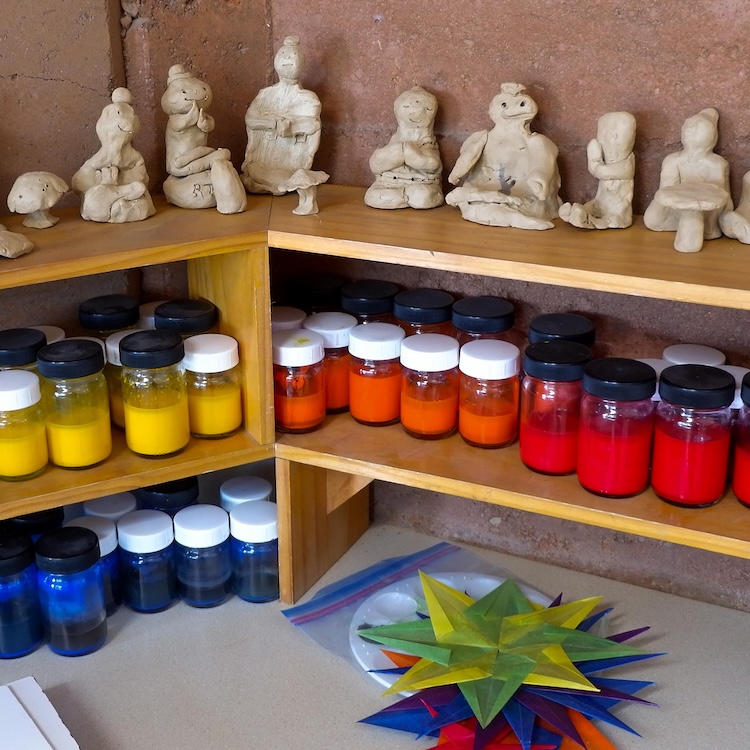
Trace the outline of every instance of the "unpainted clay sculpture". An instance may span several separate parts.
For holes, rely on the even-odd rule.
[[[50,172],[38,171],[23,173],[15,181],[8,196],[7,203],[9,210],[14,213],[26,214],[22,224],[27,227],[39,229],[53,227],[60,219],[51,215],[49,211],[69,189],[67,183],[60,177]]]
[[[232,164],[230,151],[224,147],[216,149],[208,146],[208,134],[215,128],[215,121],[206,111],[212,103],[212,91],[209,85],[196,77],[181,65],[172,65],[169,70],[167,87],[161,99],[162,109],[169,117],[166,129],[166,168],[169,175],[162,186],[168,202],[183,208],[197,209],[215,207],[221,214],[243,213],[247,204],[246,194],[237,172]]]
[[[364,196],[365,203],[373,208],[392,209],[406,208],[429,209],[443,204],[443,195],[441,183],[442,164],[434,131],[434,122],[438,106],[436,98],[421,87],[416,86],[398,96],[393,104],[397,123],[397,130],[387,145],[376,150],[370,159],[369,165],[376,178]]]
[[[750,244],[750,170],[744,174],[742,182],[742,190],[739,204],[735,210],[727,212],[721,215],[719,221],[720,227],[724,235],[737,240],[744,244]]]
[[[636,130],[635,116],[626,112],[609,112],[598,119],[597,137],[589,142],[587,149],[588,170],[599,182],[595,198],[585,204],[565,203],[559,209],[560,218],[574,226],[587,229],[628,228],[632,223],[632,203],[634,186],[635,158],[633,152]]]
[[[301,201],[293,213],[304,214],[317,213],[316,191],[318,185],[328,180],[326,172],[312,170],[313,161],[319,146],[321,133],[321,105],[316,93],[300,87],[299,80],[304,60],[298,36],[287,36],[275,57],[274,65],[279,81],[274,85],[261,89],[247,110],[245,119],[248,141],[242,169],[242,180],[249,193],[269,193],[273,195],[280,195],[297,190]]]
[[[9,231],[4,225],[0,224],[0,257],[4,257],[13,259],[31,252],[34,248],[34,244],[22,234]]]
[[[701,250],[704,239],[713,239],[721,236],[719,217],[733,208],[729,183],[729,164],[724,158],[712,151],[718,140],[718,111],[713,108],[708,108],[685,120],[681,132],[682,150],[667,156],[662,163],[660,186],[644,215],[644,226],[654,231],[676,231],[674,249],[680,252],[696,252]]]
[[[463,179],[463,184],[446,195],[447,204],[459,207],[463,218],[479,224],[541,230],[552,228],[561,202],[558,195],[560,180],[557,162],[558,149],[552,141],[543,135],[531,132],[530,123],[537,113],[538,107],[523,85],[516,83],[503,83],[499,94],[492,100],[489,110],[490,117],[495,124],[492,129],[473,133],[461,146],[459,157],[447,180],[455,186]]]

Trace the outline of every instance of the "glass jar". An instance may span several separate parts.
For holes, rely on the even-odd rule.
[[[122,492],[89,500],[84,502],[82,509],[84,515],[97,517],[109,520],[116,524],[122,517],[134,511],[138,508],[138,503],[133,493],[129,492]]]
[[[108,390],[103,372],[104,354],[101,344],[89,340],[66,339],[43,347],[38,354],[39,371],[42,378],[42,394],[43,406],[46,413],[46,428],[50,462],[64,468],[85,468],[102,462],[111,454],[112,444]]]
[[[732,375],[716,367],[687,364],[670,366],[662,372],[659,387],[662,400],[657,407],[655,425],[651,483],[654,491],[665,502],[685,507],[705,507],[718,502],[726,489],[731,430],[730,405],[734,398],[735,383]]]
[[[281,331],[272,334],[275,421],[277,429],[282,432],[301,433],[312,431],[322,425],[326,414],[326,398],[324,360],[325,351],[322,337],[313,331],[297,330]]]
[[[41,403],[41,394],[39,378],[33,372],[21,370],[0,371],[0,479],[10,481],[28,479],[43,473],[48,461],[48,452],[45,428],[45,418]]]
[[[37,356],[40,349],[47,344],[46,338],[43,332],[33,328],[14,328],[0,331],[0,371],[7,369],[23,369],[37,371]]]
[[[177,598],[177,587],[174,556],[174,535],[172,517],[162,511],[145,509],[135,511],[124,516],[117,523],[118,539],[120,554],[120,571],[123,600],[127,606],[136,611],[146,613],[160,612],[168,608]]]
[[[402,427],[411,436],[424,439],[438,439],[450,436],[457,430],[458,415],[459,374],[458,370],[459,346],[455,338],[442,334],[429,333],[405,337],[401,345],[402,385],[400,415]]]
[[[157,306],[154,311],[154,325],[157,330],[175,332],[184,337],[211,332],[218,322],[218,310],[214,304],[207,300],[201,299],[180,299],[167,301]]]
[[[126,329],[131,329],[135,327],[139,318],[139,305],[137,300],[131,296],[120,294],[110,294],[88,299],[79,305],[78,316],[80,325],[90,334],[103,340],[112,333]]]
[[[400,289],[395,283],[383,280],[367,279],[347,283],[341,289],[340,303],[342,310],[354,316],[360,324],[375,322],[386,322],[390,323],[394,322],[393,313],[394,299]]]
[[[173,517],[179,510],[197,503],[199,494],[199,483],[197,477],[190,476],[147,487],[137,488],[133,493],[143,508],[162,511]]]
[[[272,332],[283,330],[294,330],[302,328],[302,324],[307,315],[304,310],[294,307],[277,305],[273,305],[271,309],[271,324]]]
[[[350,332],[357,324],[357,320],[354,316],[341,312],[320,312],[308,316],[303,323],[303,328],[317,333],[323,338],[326,399],[326,411],[331,414],[344,412],[349,409],[349,381],[350,357],[348,349]]]
[[[429,288],[418,288],[399,292],[394,298],[393,313],[397,323],[403,328],[407,336],[425,333],[437,333],[452,336],[456,334],[451,321],[451,313],[455,298],[448,292],[441,290]]]
[[[518,375],[519,371],[520,351],[516,346],[508,342],[488,339],[470,341],[461,347],[459,355],[459,401],[458,424],[459,434],[470,445],[482,448],[498,448],[512,443],[517,436],[520,386]]]
[[[242,425],[242,405],[238,345],[234,338],[220,334],[198,334],[185,340],[184,366],[186,371],[190,429],[194,436],[204,438],[220,438],[234,433]]]
[[[235,506],[230,513],[230,529],[231,533],[230,546],[233,591],[243,600],[253,602],[265,602],[278,599],[279,595],[277,507],[275,503],[262,500]]]
[[[30,537],[16,533],[10,530],[0,530],[0,659],[8,659],[23,656],[33,651],[41,644],[43,637],[43,627],[38,595],[37,574],[33,544]]]
[[[750,372],[743,377],[741,388],[741,398],[742,404],[737,417],[734,436],[735,440],[732,479],[732,488],[735,495],[742,504],[750,507]]]
[[[525,350],[523,360],[524,377],[521,388],[519,439],[521,460],[528,468],[541,473],[553,475],[573,474],[576,470],[580,404],[582,396],[582,381],[584,366],[592,357],[590,348],[582,344],[564,340],[551,340],[541,343],[531,344]]]
[[[647,364],[633,359],[619,358],[602,358],[588,363],[584,370],[578,446],[577,477],[582,486],[592,493],[610,497],[629,497],[642,492],[648,485],[655,405],[652,399],[656,387],[657,373]]]
[[[666,347],[663,351],[662,358],[671,365],[684,364],[700,364],[708,366],[718,367],[725,364],[726,360],[724,353],[715,348],[703,345],[695,344],[677,344]]]
[[[257,476],[237,476],[224,481],[220,486],[220,505],[228,514],[237,506],[247,502],[266,501],[270,500],[273,490],[273,486],[268,480]]]
[[[105,340],[106,360],[104,371],[105,378],[107,382],[110,405],[110,415],[112,423],[121,429],[125,429],[125,422],[122,392],[122,367],[119,346],[122,339],[131,334],[133,330],[124,330],[109,335]]]
[[[494,296],[470,296],[457,300],[452,307],[452,323],[456,331],[456,337],[461,345],[477,339],[491,339],[508,340],[508,333],[515,323],[515,309],[512,303],[505,299]]]
[[[400,360],[401,346],[405,333],[402,327],[389,323],[373,322],[355,327],[350,331],[349,352],[351,357],[350,368],[350,414],[357,421],[363,424],[377,426],[393,424],[400,420],[402,370]]]
[[[50,325],[37,325],[28,327],[42,332],[45,336],[46,343],[49,344],[55,343],[66,338],[66,333],[62,327]]]
[[[122,364],[122,384],[126,440],[129,450],[146,457],[161,457],[178,453],[186,447],[190,438],[190,432],[186,377],[183,363],[184,345],[179,334],[173,331],[148,330],[132,333],[120,341],[120,356]]]
[[[591,348],[595,341],[595,331],[593,323],[587,318],[581,315],[570,313],[551,313],[537,316],[530,323],[528,333],[529,343],[534,344],[554,340],[562,340],[580,343]]]
[[[174,517],[175,543],[175,556],[179,596],[190,606],[202,608],[220,605],[228,598],[232,590],[229,533],[229,517],[226,511],[215,505],[197,505],[182,509]]]
[[[29,536],[34,543],[44,532],[62,527],[65,517],[65,509],[62,507],[57,507],[15,517],[3,522],[8,528],[16,533]]]
[[[89,529],[78,527],[64,527],[44,533],[36,543],[36,561],[40,602],[47,643],[53,652],[66,656],[80,656],[97,650],[104,645],[107,634],[106,610],[103,578],[100,563],[100,551],[97,535]]]

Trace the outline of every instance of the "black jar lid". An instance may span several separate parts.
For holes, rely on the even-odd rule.
[[[150,508],[169,512],[173,512],[196,502],[199,492],[199,486],[197,477],[192,476],[134,490],[133,493],[139,501]]]
[[[76,378],[92,375],[102,370],[105,363],[103,347],[95,341],[72,338],[49,344],[40,349],[37,356],[39,373],[46,378],[57,379]]]
[[[587,318],[581,315],[570,313],[551,313],[538,316],[533,319],[529,326],[528,336],[529,342],[533,344],[549,340],[565,340],[578,342],[590,347],[595,343],[595,331],[593,323]]]
[[[515,308],[511,302],[499,297],[486,295],[465,297],[456,301],[452,307],[452,323],[457,329],[472,333],[499,333],[510,329],[515,321]]]
[[[8,528],[17,533],[31,536],[35,536],[59,527],[63,525],[65,513],[63,507],[58,507],[21,515],[10,519],[4,522]]]
[[[385,314],[393,311],[393,299],[399,291],[398,285],[390,281],[373,279],[367,279],[347,283],[342,286],[340,292],[340,301],[341,309],[352,314]]]
[[[129,327],[135,325],[139,318],[139,301],[130,296],[121,294],[111,294],[92,298],[80,303],[78,313],[80,325],[89,330],[100,331],[112,331]]]
[[[708,409],[716,409],[730,406],[734,399],[736,386],[734,376],[728,372],[717,367],[695,364],[673,365],[664,369],[661,374],[659,382],[659,393],[662,400],[679,406]]]
[[[321,311],[334,311],[339,309],[341,289],[347,280],[343,277],[333,273],[319,272],[291,277],[286,284],[286,289],[290,304],[301,308],[309,313]]]
[[[97,534],[90,529],[76,526],[67,526],[44,533],[36,542],[36,565],[42,571],[51,573],[68,574],[78,573],[87,569],[100,560],[100,549]]]
[[[174,331],[156,330],[141,330],[125,336],[120,342],[119,347],[121,364],[126,367],[142,369],[150,369],[170,366],[181,362],[184,357],[184,345],[180,334]]]
[[[16,575],[24,570],[35,561],[34,547],[31,538],[27,535],[8,529],[2,529],[0,533],[0,577]]]
[[[442,290],[430,288],[418,288],[399,292],[394,299],[394,315],[399,320],[411,323],[434,324],[450,321],[451,317],[451,310],[455,300],[452,294]]]
[[[166,301],[157,306],[154,312],[154,324],[157,330],[172,331],[182,334],[189,334],[202,333],[210,330],[216,323],[218,319],[218,311],[215,305],[208,300],[200,299],[182,299]]]
[[[743,404],[750,406],[750,372],[744,375],[741,385],[741,389],[740,393]]]
[[[592,395],[603,399],[619,401],[638,401],[652,398],[656,390],[657,378],[654,368],[643,362],[634,359],[610,357],[592,360],[585,366],[582,383],[584,391]]]
[[[523,363],[523,370],[527,375],[543,380],[559,382],[568,382],[582,379],[585,365],[592,359],[591,350],[586,346],[577,342],[562,340],[552,340],[529,345],[524,352]]]
[[[7,367],[20,367],[36,362],[39,350],[46,345],[46,337],[41,330],[30,328],[16,328],[0,331],[0,366]]]

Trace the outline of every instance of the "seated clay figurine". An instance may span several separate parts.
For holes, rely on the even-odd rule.
[[[660,186],[644,215],[644,225],[654,231],[677,231],[673,247],[680,252],[698,252],[702,247],[704,239],[713,239],[721,236],[719,221],[720,216],[733,208],[730,194],[728,161],[713,152],[718,139],[718,111],[712,108],[708,108],[685,120],[681,132],[682,150],[667,156],[662,163]]]
[[[297,36],[288,36],[275,56],[274,65],[279,81],[274,85],[261,89],[247,110],[245,119],[248,141],[242,171],[242,179],[249,192],[280,195],[297,190],[301,202],[294,212],[300,214],[317,213],[316,187],[328,179],[327,173],[312,170],[312,163],[319,146],[321,133],[321,104],[316,94],[299,86],[299,79],[304,60]]]
[[[398,128],[387,145],[376,150],[370,159],[370,168],[376,179],[366,193],[364,200],[367,205],[375,208],[394,209],[409,207],[426,210],[443,204],[443,196],[441,183],[442,165],[433,127],[438,106],[436,98],[421,87],[415,86],[395,99],[394,108]]]
[[[181,65],[173,65],[169,70],[167,87],[161,99],[162,109],[169,117],[166,129],[166,167],[169,175],[162,186],[168,202],[181,207],[194,209],[214,207],[221,213],[228,214],[239,213],[245,210],[247,201],[245,191],[238,174],[231,162],[231,155],[228,149],[222,148],[216,149],[208,146],[208,135],[215,127],[214,119],[206,112],[212,102],[212,92],[210,86],[197,78]]]
[[[552,220],[558,217],[560,180],[557,163],[558,148],[546,136],[530,132],[530,124],[539,109],[522,85],[515,83],[504,83],[490,105],[489,116],[495,124],[493,128],[472,134],[461,146],[459,157],[447,180],[455,186],[463,179],[463,184],[446,195],[447,204],[459,207],[463,218],[480,224],[542,230],[554,227]]]
[[[33,243],[23,235],[19,233],[9,231],[4,225],[0,224],[0,257],[16,258],[31,252],[34,247]]]
[[[17,178],[12,187],[7,200],[9,210],[14,213],[26,214],[22,224],[27,227],[40,229],[52,227],[60,220],[56,217],[52,216],[49,211],[69,189],[67,184],[61,177],[49,172],[35,171],[22,174]]]
[[[102,146],[72,177],[72,189],[82,197],[81,215],[85,220],[108,223],[123,223],[143,220],[156,212],[147,187],[148,177],[143,156],[132,146],[132,142],[140,127],[140,122],[132,106],[132,95],[127,88],[117,88],[112,94],[112,103],[104,107],[95,127]]]
[[[576,227],[588,229],[626,228],[632,225],[632,207],[635,167],[635,157],[633,153],[636,129],[636,123],[633,115],[626,112],[611,112],[599,117],[596,138],[590,141],[587,148],[588,170],[599,182],[595,198],[585,204],[565,203],[559,209],[560,218]]]
[[[744,244],[750,244],[750,170],[744,174],[742,184],[742,191],[739,204],[735,210],[724,213],[719,220],[720,227],[724,235],[737,240]]]

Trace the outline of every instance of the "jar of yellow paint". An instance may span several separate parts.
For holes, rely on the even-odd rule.
[[[184,362],[187,378],[190,429],[192,434],[202,438],[217,438],[227,436],[236,430],[242,424],[242,415],[238,344],[234,338],[220,334],[199,334],[184,340],[185,353]]]
[[[106,356],[106,361],[104,372],[108,387],[111,419],[112,423],[121,429],[125,428],[121,375],[122,369],[119,350],[119,343],[124,337],[133,334],[131,329],[110,334],[105,340]]]
[[[184,348],[182,338],[176,331],[142,330],[129,335],[120,340],[120,359],[122,367],[122,387],[126,440],[131,451],[147,457],[162,457],[177,453],[186,447],[189,441],[190,433],[186,376],[183,362]]]
[[[45,431],[44,415],[41,405],[41,393],[39,379],[35,373],[21,370],[0,371],[0,479],[13,481],[31,478],[41,473],[47,465],[48,455]]]
[[[66,339],[43,347],[38,354],[38,367],[41,378],[42,402],[46,416],[46,430],[50,462],[65,468],[83,468],[95,465],[105,460],[111,454],[112,444],[108,392],[103,370],[105,360],[103,347],[95,341],[84,339]]]

